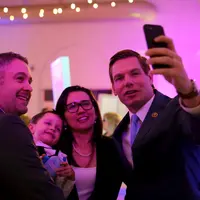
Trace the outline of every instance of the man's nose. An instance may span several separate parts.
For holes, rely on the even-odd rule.
[[[126,87],[133,85],[134,83],[133,78],[128,75],[126,75],[125,78],[125,83],[124,81],[125,85],[126,86],[128,86]]]
[[[30,83],[28,81],[24,86],[24,90],[30,91],[31,93],[33,90],[33,89]]]

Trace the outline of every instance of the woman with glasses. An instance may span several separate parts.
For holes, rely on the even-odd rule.
[[[58,146],[60,150],[67,154],[67,158],[70,165],[72,165],[75,172],[75,186],[68,199],[73,200],[116,200],[124,175],[125,169],[124,171],[122,164],[124,162],[120,159],[123,159],[119,153],[115,141],[112,139],[102,135],[102,120],[98,105],[91,91],[83,87],[77,86],[71,86],[64,90],[58,100],[56,107],[56,111],[61,115],[64,120],[66,125]]]

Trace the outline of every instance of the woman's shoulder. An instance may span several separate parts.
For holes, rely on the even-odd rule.
[[[111,137],[107,137],[109,136],[102,135],[100,139],[102,143],[113,143],[114,141],[115,140]]]
[[[100,139],[100,143],[103,147],[114,148],[115,149],[118,145],[118,144],[115,138],[109,137],[102,135]]]
[[[107,164],[109,163],[111,166],[116,165],[121,166],[121,154],[120,150],[119,145],[115,139],[110,137],[102,136],[101,138],[101,142],[97,143],[97,146],[96,146],[99,157]]]

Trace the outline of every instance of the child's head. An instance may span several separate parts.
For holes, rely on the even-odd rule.
[[[51,146],[55,145],[58,141],[60,137],[62,130],[63,126],[63,122],[59,115],[54,111],[45,111],[47,112],[42,112],[34,116],[31,120],[29,126],[29,128],[33,135],[35,142],[40,141],[47,145]]]

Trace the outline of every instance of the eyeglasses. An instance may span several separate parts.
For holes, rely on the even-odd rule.
[[[76,113],[79,109],[80,105],[83,109],[84,110],[86,110],[84,111],[92,109],[93,105],[91,101],[89,100],[83,100],[79,103],[77,102],[73,102],[69,104],[68,104],[65,106],[67,111],[71,113]]]

